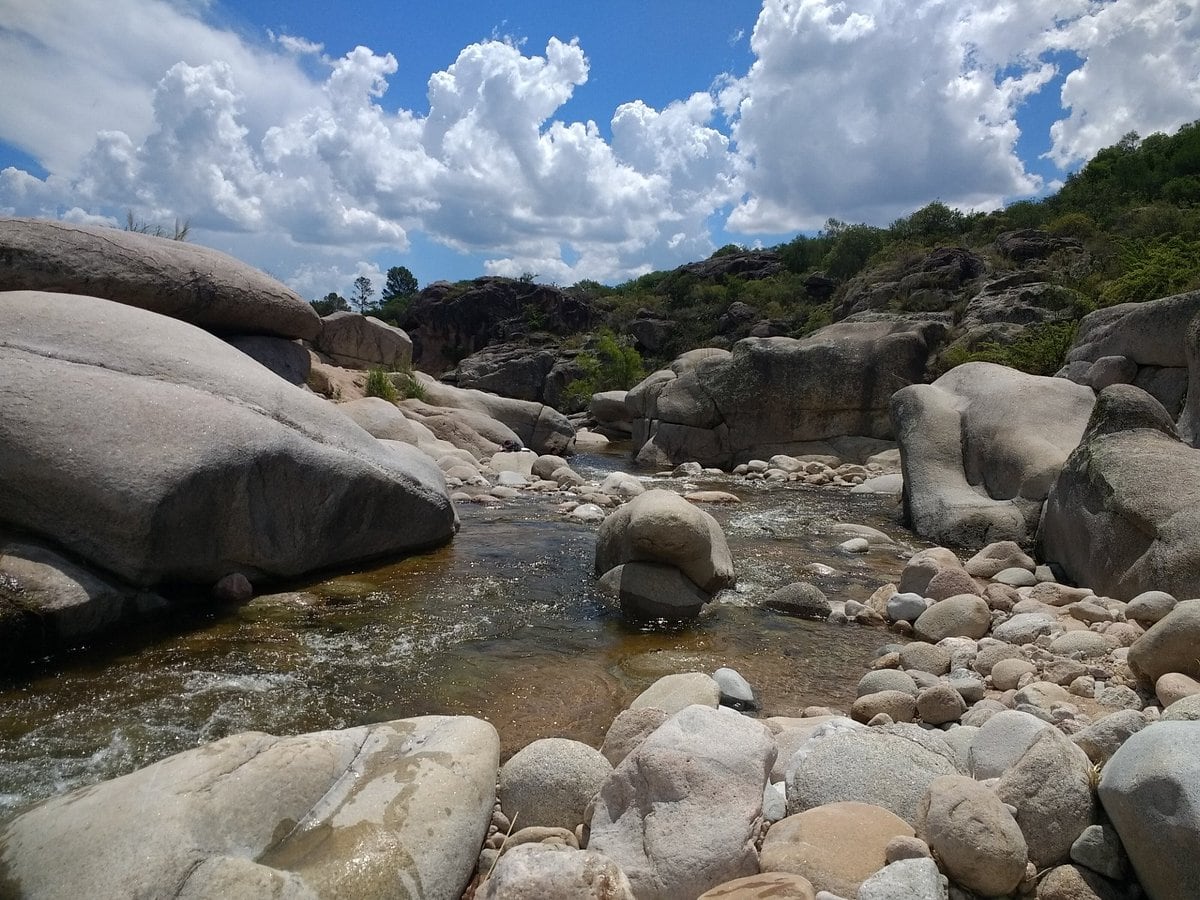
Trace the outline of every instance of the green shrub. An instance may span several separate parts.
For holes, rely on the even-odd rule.
[[[398,394],[400,399],[413,399],[423,401],[428,400],[428,392],[424,385],[411,370],[403,370],[392,374],[390,379],[394,389]]]
[[[594,393],[612,390],[626,390],[634,386],[646,376],[641,356],[635,348],[617,338],[611,330],[603,329],[597,335],[594,350],[585,350],[579,353],[575,361],[583,374],[568,384],[563,394],[568,409],[580,409],[585,407]]]
[[[1047,376],[1052,375],[1061,368],[1076,333],[1078,322],[1061,322],[1031,326],[1011,344],[1004,345],[992,342],[985,343],[972,352],[960,346],[950,348],[941,355],[933,369],[933,375],[940,375],[961,364],[976,361],[990,362],[1011,367],[1031,374]]]
[[[382,368],[372,368],[368,373],[365,388],[365,394],[369,397],[377,397],[395,403],[399,396],[396,388],[391,379],[389,372]]]
[[[1108,306],[1126,302],[1141,302],[1175,294],[1200,286],[1200,240],[1189,241],[1178,235],[1172,237],[1122,241],[1119,245],[1118,257],[1121,274],[1101,289],[1099,305]]]

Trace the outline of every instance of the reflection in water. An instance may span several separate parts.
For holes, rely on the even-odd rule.
[[[31,675],[0,686],[0,819],[49,794],[120,774],[203,742],[248,729],[288,734],[424,714],[474,714],[498,727],[505,757],[540,736],[569,736],[598,746],[612,717],[656,678],[667,673],[734,666],[753,684],[768,714],[796,714],[809,704],[849,705],[858,678],[873,649],[890,638],[885,631],[795,620],[763,610],[756,604],[775,587],[804,577],[803,566],[817,561],[837,571],[812,579],[834,599],[864,599],[882,582],[897,578],[905,555],[896,546],[853,557],[836,549],[844,537],[829,530],[838,521],[871,524],[907,541],[893,511],[877,498],[791,485],[767,487],[724,479],[712,486],[741,494],[742,505],[708,508],[724,525],[739,570],[739,586],[708,606],[698,623],[670,630],[638,630],[623,623],[611,601],[596,590],[592,573],[595,527],[560,520],[546,498],[518,499],[498,508],[462,505],[462,531],[450,545],[430,553],[258,598],[247,606],[211,610],[129,633],[107,644],[59,656]],[[576,458],[576,468],[595,478],[623,463],[618,458]]]

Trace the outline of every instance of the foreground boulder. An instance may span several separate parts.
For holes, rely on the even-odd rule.
[[[727,468],[751,458],[804,451],[804,444],[846,435],[889,439],[888,400],[896,388],[922,379],[928,354],[945,329],[941,324],[888,320],[873,322],[837,323],[801,340],[780,337],[744,339],[735,345],[731,356],[713,355],[683,369],[673,378],[657,372],[631,391],[626,406],[641,420],[633,423],[636,451],[642,464],[659,466],[690,461]]]
[[[1140,882],[1152,900],[1200,896],[1200,861],[1195,850],[1200,846],[1200,761],[1194,749],[1200,738],[1200,721],[1166,721],[1153,724],[1128,738],[1103,768],[1099,785],[1099,798],[1118,833]]]
[[[459,897],[472,874],[492,813],[499,749],[499,739],[492,725],[470,717],[428,717],[282,738],[251,731],[176,755],[123,777],[46,801],[13,821],[0,837],[0,884],[14,897],[73,897],[106,898],[192,896],[371,897],[376,896]]]
[[[118,229],[38,219],[0,218],[0,291],[35,290],[100,297],[177,318],[218,333],[269,334],[289,338],[315,339],[321,330],[321,319],[307,302],[275,279],[225,254],[197,245]]]
[[[229,345],[186,323],[96,298],[33,292],[0,293],[0,490],[5,497],[0,516],[6,523],[51,539],[86,560],[139,586],[179,580],[211,584],[234,570],[254,578],[293,576],[326,566],[432,546],[451,537],[458,522],[439,469],[414,448],[377,441],[327,403],[286,383]]]
[[[647,900],[692,897],[732,879],[758,873],[756,842],[761,825],[763,790],[777,751],[766,727],[729,710],[690,706],[670,718],[624,759],[597,794],[588,847],[616,862],[629,878],[637,897]]]
[[[1180,442],[1170,417],[1156,400],[1132,385],[1114,385],[1102,391],[1078,448],[1070,455],[1049,496],[1039,537],[1042,557],[1060,564],[1070,579],[1104,595],[1127,601],[1148,590],[1161,590],[1178,597],[1200,596],[1200,452]]]
[[[1066,380],[1030,375],[992,363],[975,362],[958,366],[930,385],[911,385],[896,392],[891,401],[891,413],[900,447],[904,481],[904,509],[913,529],[926,538],[945,544],[975,547],[1006,540],[1022,542],[1032,538],[1045,497],[1069,454],[1079,442],[1095,400],[1091,389]]]

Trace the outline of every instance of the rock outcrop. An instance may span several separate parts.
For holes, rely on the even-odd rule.
[[[0,486],[5,496],[0,515],[8,524],[46,537],[93,564],[142,587],[173,580],[211,584],[234,570],[253,578],[292,576],[330,565],[431,546],[449,539],[458,525],[440,470],[415,450],[381,444],[324,401],[283,381],[231,346],[186,323],[98,298],[35,292],[0,293]]]
[[[1173,420],[1180,417],[1188,390],[1189,357],[1194,355],[1195,337],[1189,338],[1189,327],[1200,313],[1200,290],[1141,303],[1126,303],[1094,311],[1082,319],[1064,367],[1058,374],[1099,390],[1113,383],[1128,383],[1143,388],[1162,404]],[[1193,408],[1184,414],[1186,439],[1193,440],[1197,417]],[[1200,405],[1200,397],[1191,392],[1190,403]]]
[[[899,390],[891,399],[891,412],[901,450],[905,512],[915,532],[939,543],[977,547],[999,540],[1028,541],[1034,536],[1043,501],[1063,464],[1080,439],[1095,401],[1091,389],[1062,379],[1033,376],[996,364],[976,362],[959,366],[929,385],[913,385]]]
[[[177,318],[220,334],[267,334],[290,338],[315,339],[321,330],[321,320],[309,304],[275,279],[225,254],[198,245],[112,228],[77,225],[59,221],[0,217],[0,291],[32,290],[100,297]]]
[[[51,799],[14,820],[0,836],[0,883],[11,896],[116,898],[123,897],[459,897],[470,879],[492,815],[500,742],[492,725],[474,718],[433,716],[290,737],[245,732],[177,755],[117,779]]]
[[[436,282],[423,289],[413,300],[400,324],[413,340],[413,363],[418,369],[435,375],[452,368],[457,362],[489,345],[544,331],[560,334],[568,334],[589,329],[595,320],[595,311],[587,301],[554,287],[513,279],[488,276],[461,283]]]
[[[737,342],[731,354],[719,351],[652,375],[629,392],[627,403],[634,418],[634,441],[640,463],[661,467],[687,461],[728,468],[752,458],[804,451],[805,444],[845,435],[887,438],[893,433],[886,409],[892,392],[923,377],[926,359],[944,329],[938,324],[890,320],[833,324],[804,339],[752,338]]]
[[[1200,595],[1200,452],[1179,441],[1170,417],[1154,398],[1132,385],[1114,385],[1101,392],[1080,443],[1067,460],[1049,495],[1038,540],[1043,558],[1059,563],[1071,579],[1103,594],[1127,601],[1147,590],[1162,590],[1180,598]]]

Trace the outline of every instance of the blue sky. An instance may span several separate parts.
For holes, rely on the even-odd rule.
[[[359,273],[377,279],[391,265],[407,265],[421,281],[528,272],[564,285],[585,277],[613,282],[701,257],[727,242],[769,245],[820,227],[827,217],[883,225],[935,199],[966,209],[988,209],[1046,192],[1095,152],[1129,131],[1171,130],[1200,116],[1200,14],[1196,0],[776,0],[751,2],[453,3],[358,2],[352,10],[325,2],[196,0],[0,1],[0,71],[7,97],[0,109],[0,213],[119,224],[128,208],[149,221],[190,220],[193,240],[223,249],[271,272],[307,296],[347,290]]]

